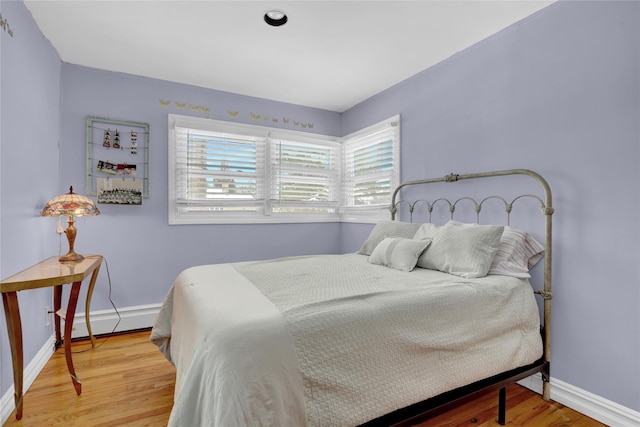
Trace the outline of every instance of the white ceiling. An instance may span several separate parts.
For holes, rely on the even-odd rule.
[[[91,0],[79,1],[43,0],[24,0],[44,35],[52,44],[64,62],[113,71],[123,72],[257,97],[341,112],[409,77],[447,58],[550,4],[553,0],[499,0],[329,1],[223,1],[149,0],[143,1]],[[264,12],[277,8],[288,14],[289,22],[280,27],[270,27],[263,20]]]

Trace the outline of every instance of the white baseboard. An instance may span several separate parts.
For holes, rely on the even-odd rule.
[[[640,426],[640,412],[628,408],[557,379],[551,377],[551,383],[550,396],[552,400],[581,413],[609,426],[620,427],[633,427]],[[519,384],[541,394],[542,390],[542,379],[540,374],[536,374],[528,378],[521,380]]]
[[[24,370],[23,377],[23,395],[35,380],[38,375],[44,367],[54,352],[55,341],[55,337],[52,335],[45,343]],[[15,408],[14,394],[15,390],[13,383],[0,400],[0,425],[4,425],[4,424],[14,410]]]
[[[108,310],[94,311],[90,313],[90,321],[92,332],[95,335],[126,331],[152,327],[160,309],[160,304],[135,306],[118,309],[118,313],[114,310]],[[72,333],[72,338],[88,337],[88,331],[86,325],[84,312],[75,314],[74,321],[74,330]]]

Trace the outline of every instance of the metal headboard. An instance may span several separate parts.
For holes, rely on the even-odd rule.
[[[444,203],[448,204],[452,219],[457,206],[461,201],[471,201],[475,206],[475,211],[478,219],[484,203],[488,201],[497,199],[503,201],[507,217],[508,224],[514,201],[524,198],[532,198],[540,202],[540,209],[545,218],[544,289],[534,291],[544,299],[543,309],[544,335],[544,358],[546,362],[550,362],[551,327],[552,272],[552,216],[554,212],[550,187],[545,179],[536,172],[525,169],[506,170],[462,175],[453,173],[444,177],[410,181],[400,184],[393,193],[390,209],[391,213],[391,219],[395,220],[400,206],[407,204],[412,220],[415,208],[420,204],[426,203],[430,220],[434,206],[439,203]],[[511,175],[526,175],[536,179],[543,189],[544,193],[544,198],[531,194],[519,195],[510,202],[499,196],[490,196],[478,201],[471,197],[462,197],[454,201],[443,198],[438,198],[432,202],[422,199],[411,202],[397,199],[402,189],[411,186],[443,182],[452,183],[464,180],[492,177],[509,176]],[[543,397],[548,400],[550,396],[550,390],[547,378],[543,383]]]

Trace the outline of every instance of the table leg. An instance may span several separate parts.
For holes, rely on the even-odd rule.
[[[62,291],[63,287],[62,285],[54,286],[53,293],[53,316],[55,328],[55,344],[54,346],[56,350],[61,347],[62,343],[60,323],[60,317],[58,314],[58,312],[61,308]]]
[[[93,272],[90,281],[87,291],[85,307],[85,321],[89,336],[91,341],[92,347],[95,347],[95,338],[92,333],[90,322],[90,305],[95,283],[100,269],[100,265],[98,265]]]
[[[17,292],[2,293],[4,309],[13,364],[14,386],[14,397],[16,409],[16,419],[19,420],[22,418],[23,406],[23,347],[21,321],[17,296]]]
[[[73,282],[70,294],[65,318],[64,337],[64,342],[65,356],[68,369],[72,379],[73,384],[77,394],[80,395],[82,386],[80,381],[75,372],[72,359],[71,343],[71,339],[74,317],[81,285],[81,281]]]

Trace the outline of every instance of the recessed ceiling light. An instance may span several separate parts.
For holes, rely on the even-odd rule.
[[[265,22],[270,25],[276,27],[284,25],[288,20],[287,16],[284,12],[277,10],[270,10],[265,13],[264,18]]]

